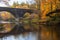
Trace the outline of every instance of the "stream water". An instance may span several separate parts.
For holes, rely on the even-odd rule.
[[[36,33],[30,32],[28,33],[24,34],[26,35],[21,34],[17,36],[12,35],[3,37],[4,38],[0,38],[0,40],[37,40],[37,38],[38,38]]]
[[[57,35],[58,35],[57,32],[55,31],[56,29],[54,28],[54,26],[51,27],[50,25],[50,28],[48,28],[49,26],[46,26],[46,27],[45,26],[41,26],[41,31],[40,31],[40,35],[38,35],[38,32],[27,32],[23,34],[20,34],[20,35],[10,35],[10,36],[5,36],[6,37],[0,38],[0,40],[39,40],[41,38],[41,40],[59,40],[59,39],[57,39]],[[40,37],[39,37],[40,36]]]

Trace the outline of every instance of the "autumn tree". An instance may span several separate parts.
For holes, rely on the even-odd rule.
[[[20,6],[21,5],[17,2],[14,2],[12,6],[10,7],[15,8],[17,7],[18,9]]]
[[[40,10],[40,6],[41,0],[35,0],[37,7],[38,10]]]

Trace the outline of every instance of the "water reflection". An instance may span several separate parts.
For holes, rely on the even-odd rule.
[[[6,38],[6,36],[0,39],[1,40],[37,40],[37,34],[32,32],[26,33],[27,35],[23,36],[25,35],[21,34],[17,36],[12,36],[14,35],[8,36]]]
[[[39,18],[37,14],[32,14],[30,15],[29,13],[27,13],[24,15],[24,18],[20,19],[17,23],[19,23],[18,27],[19,26],[18,30],[21,31],[21,30],[19,30],[19,28],[21,28],[20,26],[21,26],[21,24],[22,24],[23,27],[25,32],[25,30],[30,30],[34,32],[27,32],[23,34],[23,33],[19,35],[10,35],[10,36],[6,36],[2,38],[0,40],[37,40],[39,35],[40,36],[39,38],[41,38],[41,40],[57,40],[57,36],[56,36],[57,34],[56,35],[55,26],[46,26],[46,25],[39,25],[39,22],[38,21],[39,21],[38,18]],[[11,25],[11,24],[5,24],[5,25],[3,24],[5,28],[9,29],[8,28],[11,29],[12,28],[13,24]],[[38,30],[42,30],[40,31],[40,35],[37,34]],[[10,18],[9,20],[4,20],[4,21],[12,21]],[[13,18],[13,21],[15,22]],[[40,27],[41,29],[38,28]],[[14,24],[14,26],[16,25]],[[16,31],[16,29],[14,31]],[[20,23],[22,23],[20,24]],[[56,27],[58,29],[58,28]],[[3,17],[4,18],[4,17]],[[9,25],[9,26],[8,25]],[[7,27],[8,26],[8,27]],[[36,31],[37,30],[37,31]],[[18,31],[17,32],[18,32]]]
[[[0,39],[1,40],[1,39],[4,40],[38,40],[38,38],[42,38],[40,39],[43,40],[58,40],[57,37],[58,33],[54,30],[57,30],[51,27],[53,26],[48,26],[44,27],[46,26],[44,25],[45,26],[41,25],[41,29],[40,34],[41,34],[40,37],[37,36],[39,36],[38,33],[39,32],[25,32],[19,35],[16,35],[6,36]],[[55,27],[54,25],[53,27]],[[48,28],[49,27],[51,28]]]

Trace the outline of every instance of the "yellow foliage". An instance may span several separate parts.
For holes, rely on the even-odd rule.
[[[56,9],[56,5],[54,3],[52,6],[52,10],[55,10]]]
[[[25,18],[30,18],[30,13],[26,12],[24,15]]]
[[[55,5],[54,0],[47,0],[47,2],[41,3],[41,9],[42,17],[40,18],[45,19],[46,18],[46,14],[51,11],[56,9],[56,3]],[[51,8],[52,5],[52,9]],[[52,1],[52,4],[51,3]]]
[[[11,29],[11,25],[9,24],[4,24],[3,27],[4,27],[6,31],[10,31]]]
[[[14,18],[13,14],[12,16],[11,13],[7,12],[3,11],[5,12],[3,12],[0,14],[3,20],[4,19]]]
[[[44,11],[45,7],[44,9],[44,5],[45,4],[41,3],[41,11]]]
[[[8,23],[9,24],[4,24],[3,26],[6,32],[7,31],[8,32],[12,30],[12,28],[16,25],[12,24]]]
[[[29,30],[31,28],[29,24],[25,25],[24,24],[24,29],[27,30]]]

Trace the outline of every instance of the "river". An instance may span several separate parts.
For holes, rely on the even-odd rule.
[[[39,40],[41,37],[41,40],[59,40],[57,38],[57,34],[55,30],[57,30],[53,27],[55,26],[45,26],[41,25],[41,28],[40,35],[38,35],[38,32],[25,32],[23,35],[23,33],[18,35],[14,35],[6,36],[2,38],[0,38],[0,40]],[[40,37],[39,38],[39,36],[40,36]]]
[[[25,35],[22,34],[15,36],[14,35],[6,36],[2,38],[0,38],[0,40],[37,40],[37,38],[38,38],[36,33],[30,32],[28,33],[23,34]]]

